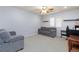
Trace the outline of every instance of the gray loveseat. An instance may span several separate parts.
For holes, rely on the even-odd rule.
[[[40,27],[42,28],[38,29],[38,34],[41,34],[52,37],[56,37],[56,28],[46,27]]]
[[[0,29],[0,52],[15,52],[20,50],[24,48],[24,36],[18,36],[17,37],[16,32],[12,31],[13,32],[7,32],[6,30],[2,29]]]

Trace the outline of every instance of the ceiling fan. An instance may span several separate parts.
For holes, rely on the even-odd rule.
[[[37,12],[40,12],[40,14],[45,15],[49,13],[53,12],[54,8],[51,6],[43,6],[34,10]]]

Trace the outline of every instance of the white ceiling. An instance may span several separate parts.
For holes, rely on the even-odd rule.
[[[79,8],[78,6],[67,6],[67,8],[64,8],[64,6],[51,6],[54,8],[53,12],[50,13],[54,13],[59,12],[71,9],[75,9]],[[40,6],[18,6],[18,7],[28,11],[40,14],[40,11],[35,10],[37,9],[40,9],[42,7]]]

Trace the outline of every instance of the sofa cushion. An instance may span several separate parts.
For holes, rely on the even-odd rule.
[[[47,28],[45,27],[41,27],[41,30],[45,30]]]
[[[38,31],[39,34],[42,34],[47,35],[53,37],[57,36],[56,35],[56,28],[52,27],[41,27]]]
[[[41,30],[47,31],[51,30],[47,27],[41,27]]]
[[[13,42],[21,40],[24,40],[24,36],[12,36],[10,40],[9,41],[9,42]]]
[[[0,40],[0,45],[4,42],[1,38]]]
[[[11,36],[15,36],[16,34],[16,32],[15,31],[11,31],[9,32]]]
[[[12,36],[6,31],[1,31],[0,34],[0,40],[1,38],[4,42],[8,42],[10,40],[10,36]]]

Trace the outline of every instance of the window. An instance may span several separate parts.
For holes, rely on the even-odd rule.
[[[55,27],[55,18],[53,17],[51,18],[50,19],[50,27]]]
[[[52,17],[50,19],[50,27],[62,27],[62,23],[63,19],[62,18],[58,18]]]
[[[56,27],[62,27],[62,20],[63,22],[62,18],[56,18]]]

